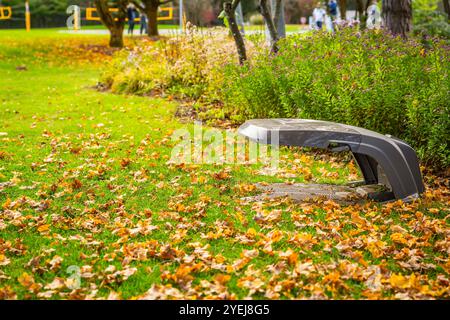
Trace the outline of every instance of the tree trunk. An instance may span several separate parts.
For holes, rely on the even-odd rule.
[[[367,10],[369,3],[369,1],[363,0],[356,0],[356,4],[359,18],[360,22],[360,29],[362,30],[366,29],[367,17]]]
[[[274,53],[278,52],[278,48],[277,44],[278,40],[278,34],[272,18],[272,16],[267,3],[267,0],[260,0],[260,4],[261,14],[263,17],[268,29],[270,35],[271,41],[271,51]]]
[[[123,26],[120,26],[114,25],[109,29],[110,31],[110,41],[109,43],[110,47],[118,48],[122,48],[124,46],[123,37]]]
[[[154,6],[150,5],[145,10],[147,16],[148,30],[148,36],[153,37],[157,36],[159,35],[158,28],[158,6]]]
[[[125,17],[126,13],[125,9],[127,2],[126,0],[119,1],[118,6],[119,11],[116,16],[111,15],[109,4],[107,0],[95,0],[94,2],[102,23],[107,27],[110,32],[110,47],[116,47],[120,48],[124,46],[123,39],[123,32],[125,21]]]
[[[286,38],[285,13],[283,0],[276,0],[272,2],[272,11],[274,11],[273,15],[273,21],[277,31],[278,38]],[[274,10],[273,9],[274,7],[276,9]]]
[[[406,38],[408,34],[411,30],[412,22],[412,0],[383,0],[382,5],[383,7],[382,12],[387,30],[396,36],[400,36]]]
[[[340,9],[341,20],[346,20],[347,3],[347,1],[345,0],[338,0],[339,9]]]
[[[243,65],[246,60],[247,60],[245,44],[238,26],[236,21],[235,12],[233,9],[232,3],[230,2],[225,2],[224,5],[224,11],[226,15],[229,25],[231,31],[236,44],[237,49],[238,53],[239,59],[240,64]]]
[[[449,21],[450,19],[450,1],[448,0],[443,0],[443,5],[444,9],[447,14]]]

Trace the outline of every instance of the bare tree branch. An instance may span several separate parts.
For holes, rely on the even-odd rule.
[[[448,0],[443,0],[443,4],[444,10],[447,14],[449,21],[450,19],[450,1]]]
[[[277,44],[278,40],[278,34],[272,18],[270,10],[268,6],[267,0],[260,0],[260,3],[261,13],[266,23],[267,27],[268,28],[271,40],[271,51],[274,53],[278,52],[278,48]]]
[[[273,19],[275,28],[277,29],[278,35],[279,37],[279,32],[278,28],[279,24],[279,21],[281,17],[282,0],[277,0],[276,2],[275,11]]]
[[[94,3],[97,9],[97,11],[103,24],[107,27],[110,33],[110,47],[123,47],[123,31],[125,23],[126,15],[126,7],[130,0],[119,0],[117,4],[118,12],[113,14],[110,10],[111,8],[107,0],[94,0]]]
[[[231,31],[236,44],[237,49],[239,58],[239,62],[242,66],[247,59],[245,44],[243,38],[236,21],[235,13],[235,9],[233,6],[234,3],[239,3],[239,0],[235,0],[232,4],[229,0],[224,3],[224,11],[228,21],[229,27]]]
[[[347,0],[338,0],[339,7],[340,11],[341,18],[342,20],[346,20],[347,3]]]
[[[142,2],[141,2],[134,0],[130,2],[133,3],[140,11],[144,11],[145,7]]]
[[[241,0],[233,0],[232,6],[232,10],[233,10],[235,11],[239,4]]]

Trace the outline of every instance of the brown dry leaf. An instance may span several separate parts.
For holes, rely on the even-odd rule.
[[[243,250],[241,254],[241,257],[252,258],[254,258],[258,256],[259,254],[259,250],[255,249],[251,250]]]
[[[228,282],[230,281],[231,277],[230,275],[224,274],[219,274],[214,277],[214,280],[222,285],[224,285]]]
[[[385,242],[383,241],[371,238],[368,238],[366,247],[369,252],[371,253],[374,258],[378,258],[382,257],[385,253],[386,246],[387,246]]]
[[[11,203],[11,199],[9,198],[8,197],[4,203],[3,202],[2,208],[5,209],[5,210],[10,208]]]
[[[316,269],[312,262],[313,261],[308,261],[301,263],[299,262],[296,264],[295,269],[294,269],[297,274],[302,275],[308,276],[312,273],[316,271]]]
[[[28,288],[33,284],[35,283],[33,276],[28,274],[29,273],[23,273],[22,275],[18,277],[18,282],[23,286],[26,288]]]
[[[132,162],[133,161],[129,158],[123,158],[120,163],[121,167],[124,168],[128,167]]]
[[[402,227],[398,225],[394,225],[390,227],[390,230],[395,233],[407,234],[408,232],[407,230]]]
[[[120,300],[121,298],[120,293],[119,293],[112,291],[111,291],[108,296],[107,299],[108,300]]]
[[[0,266],[5,266],[9,264],[10,263],[10,259],[8,259],[5,255],[1,254],[0,255]]]
[[[44,289],[51,290],[58,290],[65,287],[65,283],[64,279],[56,277],[52,282],[46,285],[45,285]]]
[[[229,170],[223,170],[221,171],[213,174],[213,178],[217,180],[223,180],[230,179],[231,176],[230,175]]]
[[[11,278],[5,274],[1,269],[0,271],[0,281],[3,280],[8,280]]]
[[[38,298],[43,299],[48,299],[52,298],[53,295],[56,294],[56,291],[52,290],[48,290],[48,291],[41,292],[37,294]]]
[[[49,267],[50,265],[50,270],[55,271],[59,269],[60,268],[62,261],[63,263],[63,258],[57,255],[55,255],[48,263]]]
[[[408,246],[408,242],[405,238],[404,234],[400,233],[393,233],[392,235],[391,233],[390,239],[394,242],[399,244],[406,245]]]
[[[280,251],[278,252],[278,256],[282,259],[287,261],[289,265],[296,265],[298,258],[298,254],[294,252],[291,248],[289,248],[285,251]]]
[[[245,184],[238,184],[236,187],[236,188],[240,195],[245,195],[256,190],[256,186],[253,184],[247,184],[243,183]]]
[[[0,288],[0,300],[13,300],[17,299],[17,295],[10,286],[5,286],[7,287]]]
[[[35,283],[35,281],[33,276],[28,274],[29,273],[23,273],[22,275],[17,278],[18,282],[29,291],[35,293],[39,291],[42,287],[42,285],[38,283]]]

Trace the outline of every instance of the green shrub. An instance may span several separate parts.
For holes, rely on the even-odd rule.
[[[357,33],[349,28],[335,34],[315,33],[309,36],[295,35],[281,41],[278,55],[270,55],[262,37],[246,37],[249,62],[242,67],[238,65],[235,45],[226,32],[203,33],[191,30],[186,37],[163,41],[119,53],[103,76],[103,81],[115,92],[148,94],[154,92],[166,92],[181,97],[190,97],[203,104],[224,104],[223,111],[201,112],[209,117],[225,115],[238,123],[247,119],[280,117],[320,119],[360,126],[404,139],[412,145],[425,163],[441,168],[450,166],[450,106],[449,49],[442,43],[430,41],[426,48],[419,42],[414,40],[405,41],[379,32],[370,31]]]
[[[154,92],[165,92],[179,96],[197,99],[201,98],[206,101],[210,102],[220,99],[216,95],[223,83],[222,69],[225,64],[232,64],[238,61],[236,55],[236,49],[232,40],[224,29],[213,29],[207,32],[199,31],[195,27],[191,27],[185,37],[165,39],[157,42],[152,42],[147,45],[138,46],[131,51],[121,51],[110,64],[101,77],[101,81],[117,93],[129,93],[146,94]],[[247,45],[250,56],[255,48],[249,41]]]
[[[417,42],[393,38],[382,33],[370,32],[356,33],[347,29],[337,34],[316,34],[307,38],[297,36],[293,36],[280,42],[280,53],[275,56],[269,55],[259,56],[253,63],[241,68],[237,66],[230,66],[226,69],[223,95],[226,108],[234,120],[239,122],[253,118],[290,117],[317,119],[339,122],[363,127],[402,138],[414,146],[423,160],[441,167],[450,165],[450,91],[448,51],[443,45],[435,43],[433,48],[427,51]]]
[[[446,40],[450,43],[450,25],[448,21],[447,15],[445,13],[436,11],[433,12],[417,10],[415,11],[414,20],[415,22],[413,26],[414,34],[424,36],[439,37]]]
[[[249,21],[251,25],[264,25],[264,20],[261,14],[257,13],[250,16]]]

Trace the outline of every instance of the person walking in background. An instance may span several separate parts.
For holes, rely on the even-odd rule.
[[[376,0],[371,0],[370,3],[369,7],[367,9],[367,18],[366,25],[368,29],[380,29],[382,20],[381,17],[381,12]]]
[[[140,16],[140,35],[146,34],[148,33],[147,16],[146,17],[145,13],[141,13]]]
[[[134,4],[130,3],[127,7],[128,28],[128,33],[129,35],[133,35],[135,23],[136,14],[136,10]]]
[[[335,19],[336,20],[338,12],[338,8],[336,0],[331,0],[328,5],[329,9],[329,13],[334,23]]]
[[[318,2],[316,7],[313,11],[313,19],[317,30],[322,30],[322,28],[325,18],[326,12],[323,8],[320,2]]]
[[[329,16],[330,14],[331,21],[330,28],[331,26],[331,31],[334,32],[336,20],[337,20],[338,10],[338,6],[336,0],[331,0],[328,4]]]

